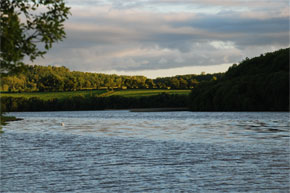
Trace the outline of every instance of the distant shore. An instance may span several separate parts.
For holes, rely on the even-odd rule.
[[[163,112],[178,111],[188,111],[191,109],[187,108],[138,108],[134,109],[130,109],[130,112]]]

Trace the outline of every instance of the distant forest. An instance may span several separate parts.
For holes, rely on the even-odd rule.
[[[25,66],[25,70],[21,73],[16,75],[11,75],[2,77],[0,87],[1,91],[8,92],[38,92],[71,91],[93,89],[144,89],[148,88],[169,89],[191,89],[196,87],[201,82],[219,79],[223,75],[222,73],[208,74],[203,73],[199,75],[186,75],[170,77],[151,79],[144,76],[127,76],[111,75],[96,73],[92,73],[72,71],[65,67],[45,66],[39,66],[35,65],[33,66]]]
[[[191,110],[196,111],[289,111],[289,48],[266,54],[251,59],[247,58],[238,65],[234,64],[221,78],[215,81],[211,81],[203,82],[193,89],[189,101]]]
[[[190,75],[151,79],[141,76],[123,76],[76,72],[70,72],[67,68],[57,67],[27,66],[28,70],[17,76],[2,77],[2,89],[6,91],[13,91],[17,92],[26,91],[57,91],[72,90],[110,88],[120,88],[124,87],[129,88],[172,88],[177,89],[192,88],[191,95],[178,95],[162,93],[154,96],[133,97],[113,96],[79,96],[60,99],[43,100],[39,98],[7,97],[1,97],[1,108],[5,111],[47,111],[70,110],[122,109],[137,108],[178,107],[187,107],[194,111],[289,111],[289,48],[270,53],[267,53],[251,59],[247,58],[238,65],[234,63],[225,73],[213,74]]]

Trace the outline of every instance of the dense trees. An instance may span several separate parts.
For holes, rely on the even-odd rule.
[[[64,67],[42,66],[38,66],[26,66],[24,71],[16,76],[12,75],[1,78],[0,90],[7,92],[23,92],[46,91],[70,91],[88,89],[112,89],[116,88],[120,89],[124,88],[133,89],[158,88],[165,89],[169,88],[176,89],[186,89],[193,88],[199,84],[199,82],[210,80],[215,76],[220,78],[222,75],[221,73],[212,75],[209,74],[205,75],[189,75],[170,77],[153,79],[149,79],[143,76],[122,76],[80,72],[74,71],[72,72],[68,69]]]
[[[178,95],[162,93],[162,94],[152,96],[136,97],[108,96],[110,97],[86,96],[78,96],[62,99],[56,99],[44,100],[37,98],[21,98],[5,97],[1,97],[1,108],[5,111],[13,112],[14,111],[43,111],[82,110],[92,110],[115,109],[143,108],[180,107],[186,107],[187,103],[188,95]]]
[[[80,110],[117,109],[163,107],[184,107],[188,106],[194,111],[289,111],[289,48],[256,57],[251,59],[247,58],[238,65],[235,64],[230,67],[226,73],[176,76],[163,78],[149,79],[143,76],[125,76],[98,74],[94,73],[72,72],[64,67],[59,67],[27,66],[27,71],[23,72],[17,76],[12,76],[2,77],[1,84],[1,89],[5,91],[12,91],[16,92],[29,91],[60,91],[90,89],[139,88],[170,88],[179,89],[192,88],[191,96],[181,95],[175,95],[163,94],[147,97],[133,98],[135,97],[127,98],[119,96],[80,96],[63,99],[52,99],[47,101],[36,98],[21,98],[1,97],[1,109],[9,111],[33,111],[56,110]]]
[[[68,17],[70,13],[63,0],[1,0],[0,12],[1,14],[0,25],[1,29],[0,37],[1,35],[1,46],[0,59],[1,63],[0,70],[0,74],[4,75],[5,74],[18,71],[23,65],[23,60],[25,56],[32,61],[38,57],[43,56],[47,50],[51,48],[53,43],[60,41],[65,37],[64,27],[63,23]]]
[[[190,98],[190,106],[192,110],[199,111],[289,111],[289,48],[287,49],[283,49],[272,53],[268,53],[264,55],[250,59],[247,58],[238,65],[234,64],[220,79],[201,83],[197,88],[193,89]]]
[[[174,77],[156,78],[154,81],[155,84],[157,88],[165,88],[169,87],[175,89],[191,89],[197,87],[198,84],[202,82],[205,82],[210,81],[214,79],[218,79],[222,77],[223,75],[223,73],[208,74],[202,73],[204,74],[196,75],[179,75]]]

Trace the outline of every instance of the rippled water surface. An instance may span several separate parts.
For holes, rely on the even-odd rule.
[[[25,120],[10,123],[4,129],[4,133],[0,134],[1,144],[1,192],[286,192],[290,192],[289,177],[289,113],[225,113],[177,112],[135,113],[127,111],[83,111],[81,112],[56,112],[14,113],[12,114]]]

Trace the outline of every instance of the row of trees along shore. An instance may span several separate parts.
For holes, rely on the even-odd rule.
[[[11,75],[2,77],[0,87],[1,91],[8,92],[34,92],[38,91],[42,92],[61,91],[72,91],[88,89],[141,89],[150,88],[169,89],[167,88],[176,89],[191,89],[197,86],[200,82],[205,81],[215,80],[221,77],[223,73],[207,74],[203,73],[199,75],[186,75],[170,77],[151,79],[144,76],[127,76],[111,75],[96,73],[92,73],[72,71],[65,67],[45,66],[28,66],[27,64],[22,72],[16,75]]]
[[[63,99],[56,99],[45,100],[35,97],[31,98],[17,97],[1,97],[1,106],[2,110],[7,112],[28,111],[62,111],[85,110],[93,110],[116,109],[146,108],[170,108],[181,107],[186,108],[188,104],[188,95],[183,95],[162,93],[162,94],[150,96],[136,97],[111,96],[107,97],[89,96],[76,96],[70,97]]]
[[[74,103],[80,106],[70,110],[85,109],[97,109],[99,101],[105,108],[120,104],[130,108],[133,103],[139,104],[143,107],[149,107],[167,106],[174,104],[174,107],[184,106],[184,102],[188,101],[186,105],[195,111],[289,111],[289,48],[270,53],[242,61],[239,65],[234,64],[226,73],[179,76],[166,78],[149,79],[143,76],[123,76],[75,72],[70,72],[66,67],[56,67],[26,66],[23,61],[25,57],[32,61],[43,55],[51,48],[53,43],[65,39],[64,22],[70,14],[70,8],[66,6],[64,0],[53,1],[49,0],[41,1],[32,0],[18,1],[2,0],[0,10],[3,16],[0,20],[1,32],[0,72],[1,76],[0,88],[2,91],[15,92],[54,91],[70,91],[86,89],[117,88],[153,88],[192,89],[192,94],[185,99],[181,98],[177,99],[172,95],[161,94],[150,98],[139,99],[119,97],[112,97],[92,99],[84,98],[62,101],[52,100],[51,103],[35,99],[1,97],[1,110],[11,111],[32,110],[35,104],[39,105],[36,110],[51,110],[51,106],[56,108],[52,110],[65,110]],[[35,11],[41,7],[46,8],[44,12]],[[84,101],[92,101],[85,105]],[[35,42],[41,42],[38,46]],[[13,76],[18,72],[22,73]],[[80,103],[75,102],[80,99]],[[70,104],[65,107],[65,103]]]
[[[289,111],[289,48],[256,57],[251,59],[247,58],[238,65],[233,64],[225,74],[219,74],[219,78],[213,78],[218,74],[200,76],[192,75],[195,78],[199,77],[206,78],[193,88],[190,95],[173,95],[164,93],[150,97],[146,96],[137,98],[132,97],[112,96],[107,97],[89,96],[83,97],[81,96],[71,97],[64,99],[52,99],[47,101],[36,98],[24,98],[2,97],[1,102],[2,109],[6,111],[27,111],[70,110],[90,110],[113,109],[144,108],[171,107],[188,107],[193,111]],[[92,76],[97,76],[123,78],[123,76],[95,74],[74,72],[70,72],[64,68],[54,68],[64,70],[69,74],[74,73]],[[185,76],[158,79],[165,82],[172,79]],[[36,68],[47,69],[53,69],[53,67],[41,67],[33,66],[32,69]],[[126,76],[124,83],[129,79]],[[156,84],[156,79],[152,82]],[[136,77],[130,77],[135,80]]]

